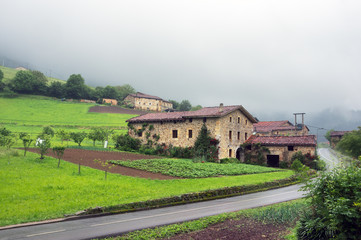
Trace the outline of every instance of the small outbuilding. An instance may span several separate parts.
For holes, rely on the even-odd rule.
[[[115,99],[103,99],[102,103],[103,101],[103,104],[107,104],[116,105],[118,104],[118,101]]]
[[[349,131],[332,131],[330,135],[331,142],[330,140],[330,142],[331,148],[335,148],[337,144],[342,138],[345,134],[351,132]]]
[[[312,135],[302,136],[260,136],[252,135],[245,143],[245,155],[254,156],[258,154],[253,153],[261,148],[259,147],[265,147],[267,150],[262,153],[263,154],[267,164],[267,166],[274,167],[279,167],[281,162],[286,162],[288,166],[291,162],[292,155],[298,152],[302,152],[303,155],[308,154],[313,157],[316,153],[316,147],[317,145],[316,136]]]

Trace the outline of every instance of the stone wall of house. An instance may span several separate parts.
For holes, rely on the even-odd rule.
[[[303,127],[302,130],[274,130],[270,132],[262,132],[256,134],[259,136],[304,136],[309,134],[309,132],[306,127]]]
[[[134,130],[129,130],[129,134],[133,137],[141,139],[142,143],[145,144],[150,140],[155,141],[152,135],[158,135],[159,139],[156,143],[184,147],[193,147],[202,126],[205,123],[210,133],[211,137],[219,140],[219,158],[236,157],[236,152],[240,145],[244,143],[245,139],[251,137],[253,126],[249,119],[247,118],[238,110],[220,118],[199,118],[187,119],[184,121],[158,122],[149,123],[142,135],[138,137],[137,131],[143,127],[143,123],[133,123]],[[149,130],[150,125],[154,126],[152,131]]]
[[[164,100],[145,98],[141,98],[135,97],[128,95],[124,100],[126,103],[131,104],[133,105],[135,109],[138,109],[148,111],[155,111],[160,112],[173,107],[172,103],[163,101]]]
[[[267,147],[270,151],[270,153],[265,154],[268,155],[279,155],[279,161],[281,162],[285,161],[286,162],[290,162],[293,155],[294,154],[299,151],[303,153],[301,154],[305,154],[310,153],[312,156],[315,155],[316,151],[315,147],[309,146],[295,146],[294,145],[293,150],[289,151],[288,146],[267,146]]]

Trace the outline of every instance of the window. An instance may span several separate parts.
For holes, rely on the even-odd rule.
[[[232,117],[230,117],[230,122],[232,122]]]
[[[240,140],[240,132],[237,132],[237,140]]]
[[[204,123],[208,120],[204,117],[203,120]]]
[[[245,140],[249,139],[248,138],[247,133],[245,133]]]
[[[232,149],[229,149],[229,156],[231,159],[232,155]]]
[[[190,118],[189,120],[190,124],[192,122],[192,118]]]
[[[229,138],[231,141],[232,137],[232,131],[229,131]]]
[[[151,103],[148,104],[151,105]]]
[[[143,133],[142,129],[138,129],[137,133],[138,137],[142,137],[142,133]]]
[[[188,138],[192,138],[192,130],[188,130]]]
[[[294,151],[294,146],[288,146],[288,151]]]
[[[245,124],[247,125],[248,124],[248,120],[245,120]]]
[[[240,123],[240,118],[239,116],[237,122]]]
[[[172,133],[172,137],[174,138],[178,138],[178,130],[173,130]]]

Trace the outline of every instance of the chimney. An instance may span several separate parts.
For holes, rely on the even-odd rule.
[[[223,112],[223,103],[220,103],[219,110],[220,113]]]

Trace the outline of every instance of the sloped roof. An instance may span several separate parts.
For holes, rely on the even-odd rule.
[[[138,92],[134,94],[128,94],[131,96],[141,98],[146,98],[150,99],[163,100],[163,99],[159,97],[146,94],[139,92]]]
[[[270,132],[276,130],[289,130],[294,129],[294,128],[293,124],[286,120],[282,120],[284,121],[262,121],[254,124],[254,131],[257,132]]]
[[[331,131],[330,137],[340,137],[344,136],[344,134],[351,132],[349,131],[333,131],[332,133]]]
[[[315,146],[317,145],[316,138],[314,135],[301,136],[258,136],[252,135],[245,143],[253,144],[260,143],[261,145],[270,146]]]
[[[244,108],[240,105],[234,106],[212,107],[206,107],[196,111],[180,112],[155,113],[151,113],[126,120],[129,122],[144,122],[161,121],[184,120],[188,118],[192,118],[215,117],[221,117],[226,115],[234,111],[239,110],[253,123],[258,121]]]

